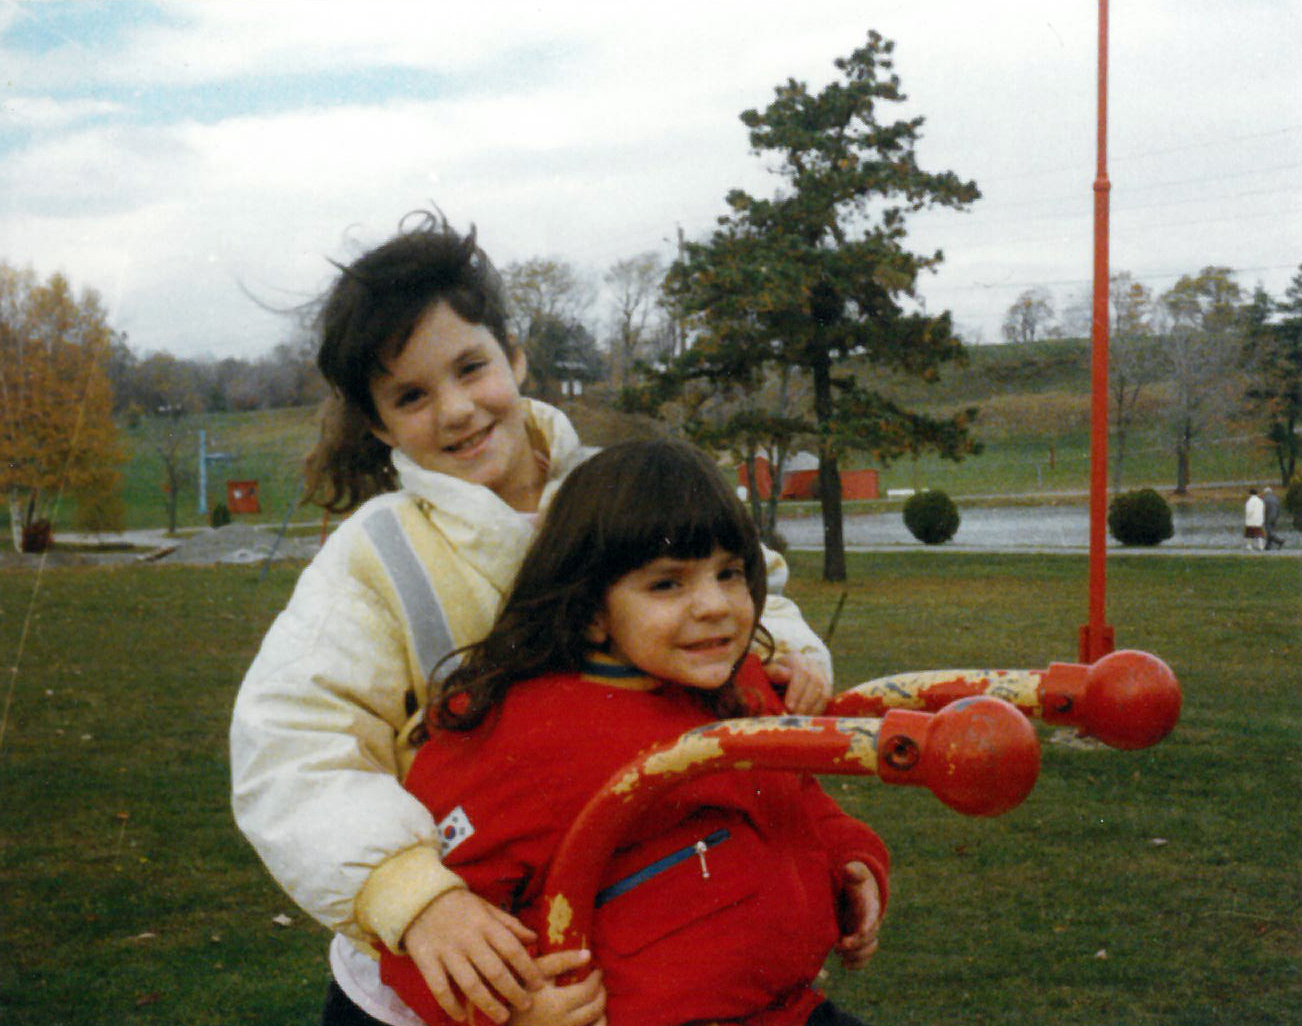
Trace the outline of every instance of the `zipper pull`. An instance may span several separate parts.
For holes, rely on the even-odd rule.
[[[706,855],[708,848],[704,840],[699,840],[695,843],[694,848],[700,862],[701,871],[703,879],[710,879],[710,874],[706,860]]]

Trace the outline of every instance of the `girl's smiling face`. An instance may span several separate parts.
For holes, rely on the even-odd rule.
[[[386,362],[383,372],[371,382],[371,393],[380,423],[371,429],[384,443],[399,450],[423,468],[485,486],[517,510],[536,510],[544,477],[529,444],[519,387],[527,370],[522,351],[510,359],[488,328],[465,321],[445,302],[437,302],[422,316],[400,353]]]
[[[748,649],[757,617],[742,558],[718,547],[708,557],[698,559],[659,558],[620,577],[607,591],[603,607],[589,630],[590,641],[607,647],[608,654],[652,676],[702,690],[716,690],[729,682],[735,666]]]

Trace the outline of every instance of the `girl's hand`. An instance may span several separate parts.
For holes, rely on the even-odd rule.
[[[818,716],[823,712],[831,696],[831,683],[822,668],[798,653],[783,653],[773,657],[766,665],[769,678],[774,685],[785,688],[784,703],[789,712],[798,715]]]
[[[882,912],[878,884],[869,869],[862,862],[854,861],[845,866],[845,882],[842,895],[845,917],[844,928],[850,931],[842,936],[837,945],[842,961],[847,969],[860,969],[865,967],[878,949],[878,932],[880,928]]]
[[[513,917],[463,887],[440,894],[413,922],[404,935],[403,942],[443,1011],[456,1022],[466,1021],[466,1011],[452,988],[457,986],[468,1002],[498,1024],[507,1022],[509,1009],[498,996],[519,1012],[530,1007],[533,992],[541,988],[547,980],[523,945],[534,941],[537,936]]]
[[[538,968],[548,981],[542,989],[533,993],[533,1002],[529,1010],[513,1013],[509,1026],[606,1026],[605,1012],[606,995],[599,970],[595,970],[579,983],[558,986],[554,981],[560,975],[582,967],[591,959],[588,951],[568,950],[541,956],[537,961]]]

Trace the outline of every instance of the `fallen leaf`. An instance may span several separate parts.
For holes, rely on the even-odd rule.
[[[1105,960],[1109,957],[1108,953],[1106,949],[1099,949],[1094,956],[1097,959],[1101,960]]]
[[[129,939],[133,941],[143,941],[157,938],[157,934],[153,932],[143,932]]]
[[[287,927],[293,924],[293,919],[289,916],[282,913],[273,917],[272,922],[276,925],[283,927]]]
[[[1169,843],[1167,839],[1158,837],[1150,839],[1150,843],[1154,846],[1163,846]]]

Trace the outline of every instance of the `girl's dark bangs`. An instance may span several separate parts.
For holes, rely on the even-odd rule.
[[[710,556],[717,547],[743,557],[748,553],[745,527],[737,519],[737,509],[713,488],[684,486],[668,476],[657,476],[639,482],[636,502],[620,504],[622,508],[637,512],[612,532],[610,560],[623,574],[657,558],[700,559]]]

